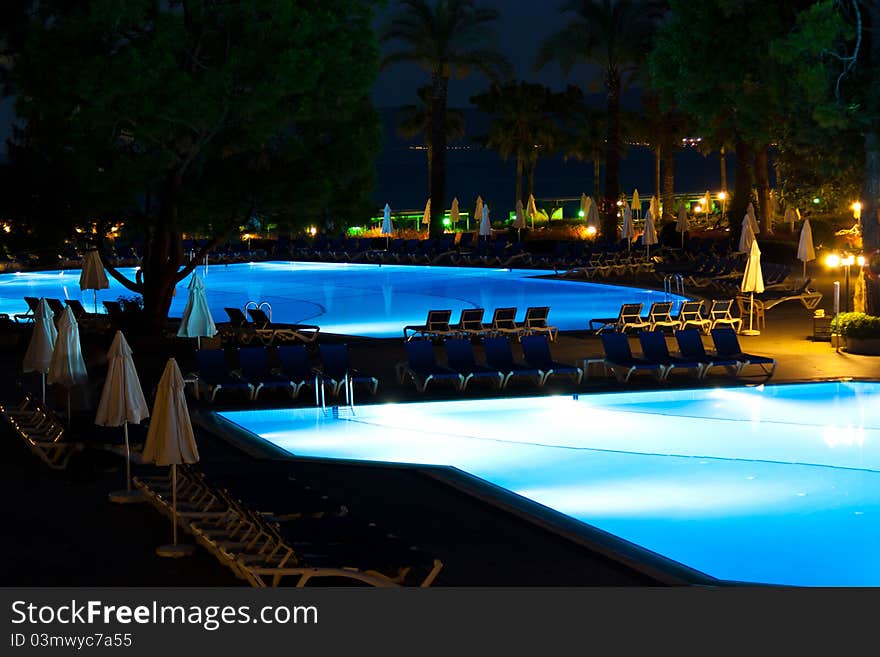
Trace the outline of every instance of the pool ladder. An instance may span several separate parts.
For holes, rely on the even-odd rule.
[[[251,300],[246,303],[244,307],[244,311],[246,315],[249,308],[259,309],[263,309],[271,322],[272,320],[272,309],[271,305],[267,302],[257,302]]]
[[[347,410],[347,413],[342,413],[339,406],[335,405],[328,410],[326,404],[326,398],[325,385],[320,373],[315,373],[315,391],[316,407],[320,407],[325,417],[328,413],[332,413],[333,417],[339,417],[343,415],[354,416],[354,394],[353,381],[347,372],[343,381],[343,385],[345,392],[345,402],[346,406],[342,407],[343,411]]]
[[[664,276],[664,295],[668,298],[669,295],[674,293],[684,297],[684,278],[682,274],[668,274]]]

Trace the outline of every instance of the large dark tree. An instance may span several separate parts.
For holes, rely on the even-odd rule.
[[[446,179],[446,117],[449,79],[453,77],[464,77],[472,71],[478,71],[495,80],[508,76],[510,68],[508,62],[496,51],[491,48],[491,35],[487,29],[499,16],[496,10],[477,7],[474,0],[398,0],[397,12],[382,30],[381,39],[398,45],[398,49],[387,54],[382,61],[383,68],[398,63],[416,63],[431,75],[431,144],[432,152],[430,196],[431,200],[430,237],[441,237],[444,230],[443,218],[446,205],[445,193]]]
[[[378,119],[368,97],[378,66],[378,53],[371,26],[374,2],[367,0],[252,0],[233,2],[198,0],[130,0],[123,2],[44,0],[18,0],[0,28],[5,51],[4,90],[16,96],[16,111],[23,125],[15,137],[12,152],[33,167],[64,173],[69,198],[50,220],[71,226],[94,225],[98,247],[107,222],[121,220],[142,235],[145,250],[138,280],[128,280],[104,258],[109,273],[131,291],[142,294],[150,328],[164,322],[174,289],[206,252],[256,215],[285,216],[292,223],[324,219],[341,210],[343,200],[352,208],[368,204],[374,176],[373,160],[381,142]],[[194,229],[212,238],[192,262],[185,265],[181,235]]]
[[[604,197],[601,201],[603,234],[615,240],[617,228],[617,202],[620,192],[620,170],[621,148],[620,110],[621,94],[630,77],[637,72],[643,64],[651,45],[652,34],[666,2],[651,0],[565,0],[560,6],[559,11],[571,18],[561,30],[545,39],[539,48],[537,66],[542,67],[552,61],[557,61],[566,72],[579,63],[596,64],[599,68],[606,99],[606,120],[605,159],[606,169]]]

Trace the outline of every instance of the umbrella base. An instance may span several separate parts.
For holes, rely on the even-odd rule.
[[[191,556],[195,550],[195,546],[186,544],[170,544],[168,545],[163,545],[156,548],[156,553],[158,556],[170,558],[177,558]]]
[[[744,329],[739,333],[742,335],[751,336],[755,336],[760,335],[760,331],[756,329]]]
[[[128,504],[145,502],[146,500],[141,491],[136,489],[130,490],[120,490],[109,493],[108,497],[109,501],[120,504]]]

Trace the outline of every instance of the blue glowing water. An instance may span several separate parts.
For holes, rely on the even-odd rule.
[[[357,406],[355,417],[326,418],[314,409],[229,412],[222,415],[295,455],[454,466],[506,489],[716,577],[733,580],[805,586],[880,586],[880,383],[847,382],[698,390],[579,395],[579,399],[552,397]]]
[[[518,306],[522,320],[527,306],[551,306],[550,322],[562,330],[585,329],[590,318],[616,316],[623,302],[644,302],[646,314],[651,302],[666,299],[662,292],[617,286],[538,278],[549,273],[543,270],[522,270],[289,262],[270,262],[198,267],[198,273],[205,279],[209,307],[216,322],[229,321],[223,307],[243,307],[249,300],[271,303],[273,322],[318,324],[323,332],[376,337],[400,337],[404,325],[423,324],[429,309],[452,309],[454,322],[463,308],[485,307],[487,323],[496,307]],[[25,312],[24,296],[80,299],[89,311],[93,308],[93,291],[79,291],[79,270],[0,274],[0,312],[12,314]],[[98,309],[102,312],[101,301],[134,295],[111,278],[109,289],[98,291]],[[169,314],[180,317],[187,301],[189,278],[179,283]],[[135,276],[132,268],[120,270],[129,277]],[[679,302],[681,297],[669,296]]]

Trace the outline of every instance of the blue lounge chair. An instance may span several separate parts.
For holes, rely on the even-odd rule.
[[[262,347],[238,348],[239,365],[241,373],[244,379],[254,387],[252,395],[252,399],[256,400],[261,390],[265,388],[282,389],[287,390],[291,397],[295,398],[296,386],[288,377],[281,373],[272,371],[269,365],[266,349]]]
[[[777,365],[776,359],[747,353],[742,351],[735,331],[731,328],[721,327],[712,329],[711,334],[716,353],[722,357],[736,360],[739,364],[739,375],[749,365],[759,366],[768,379],[772,377]]]
[[[634,357],[631,351],[626,333],[606,332],[600,332],[600,337],[605,354],[605,364],[614,374],[618,381],[623,382],[628,381],[634,372],[648,372],[656,376],[661,381],[665,376],[665,366],[659,363],[640,358]]]
[[[667,347],[665,334],[660,330],[655,331],[643,331],[639,333],[639,338],[643,355],[648,361],[660,363],[664,370],[662,376],[663,380],[667,379],[671,371],[678,368],[692,370],[698,378],[702,378],[704,364],[697,360],[672,356]]]
[[[446,339],[444,346],[449,366],[464,377],[461,386],[461,390],[466,389],[468,383],[473,379],[491,379],[500,388],[504,379],[504,374],[497,369],[478,364],[475,359],[470,339],[466,338]]]
[[[705,350],[702,340],[700,329],[683,329],[676,331],[675,335],[681,357],[690,360],[695,360],[703,364],[703,379],[708,374],[709,370],[715,367],[723,367],[730,373],[738,375],[741,368],[739,362],[735,359],[719,355],[710,356]]]
[[[471,337],[478,337],[485,334],[486,330],[482,321],[485,313],[484,308],[469,308],[462,309],[458,323],[450,327],[457,335]]]
[[[526,364],[540,369],[543,373],[543,378],[539,385],[544,385],[551,376],[560,375],[570,376],[579,384],[583,377],[583,370],[576,366],[563,363],[554,360],[550,351],[547,335],[527,335],[520,338]]]
[[[196,352],[198,367],[198,375],[199,383],[207,386],[212,403],[220,389],[235,390],[243,390],[247,392],[249,398],[253,398],[254,386],[242,378],[235,376],[228,368],[223,350],[211,350],[201,349]]]
[[[431,381],[438,380],[451,381],[457,389],[461,389],[464,381],[464,376],[460,373],[446,367],[441,366],[436,362],[433,344],[429,341],[410,341],[405,343],[408,362],[404,363],[398,363],[396,368],[399,381],[403,383],[407,377],[411,379],[419,392],[424,392]]]
[[[518,338],[522,335],[522,330],[515,320],[517,310],[516,307],[504,307],[494,309],[491,323],[484,324],[484,329],[489,336],[496,337],[507,335],[512,335]]]
[[[503,376],[502,387],[506,386],[510,379],[518,376],[533,377],[540,386],[544,379],[544,372],[535,366],[518,363],[514,360],[509,340],[504,337],[484,338],[483,345],[487,365],[502,372]]]
[[[330,384],[334,395],[338,395],[344,384],[347,375],[352,386],[360,384],[367,386],[372,395],[376,393],[378,385],[378,379],[371,375],[361,373],[351,366],[347,344],[319,344],[319,350],[321,365],[319,376],[324,384]]]
[[[420,336],[426,339],[443,338],[455,334],[455,329],[450,326],[452,310],[430,310],[424,325],[408,325],[403,328],[404,341],[412,341],[415,337]]]
[[[290,380],[294,387],[292,395],[293,399],[297,397],[302,387],[309,385],[314,387],[316,375],[310,364],[308,352],[305,345],[281,345],[276,348],[280,366],[278,371]]]
[[[552,342],[555,340],[558,333],[558,327],[549,325],[548,320],[550,308],[547,306],[542,307],[528,307],[525,316],[524,321],[515,323],[523,335],[546,334]]]

